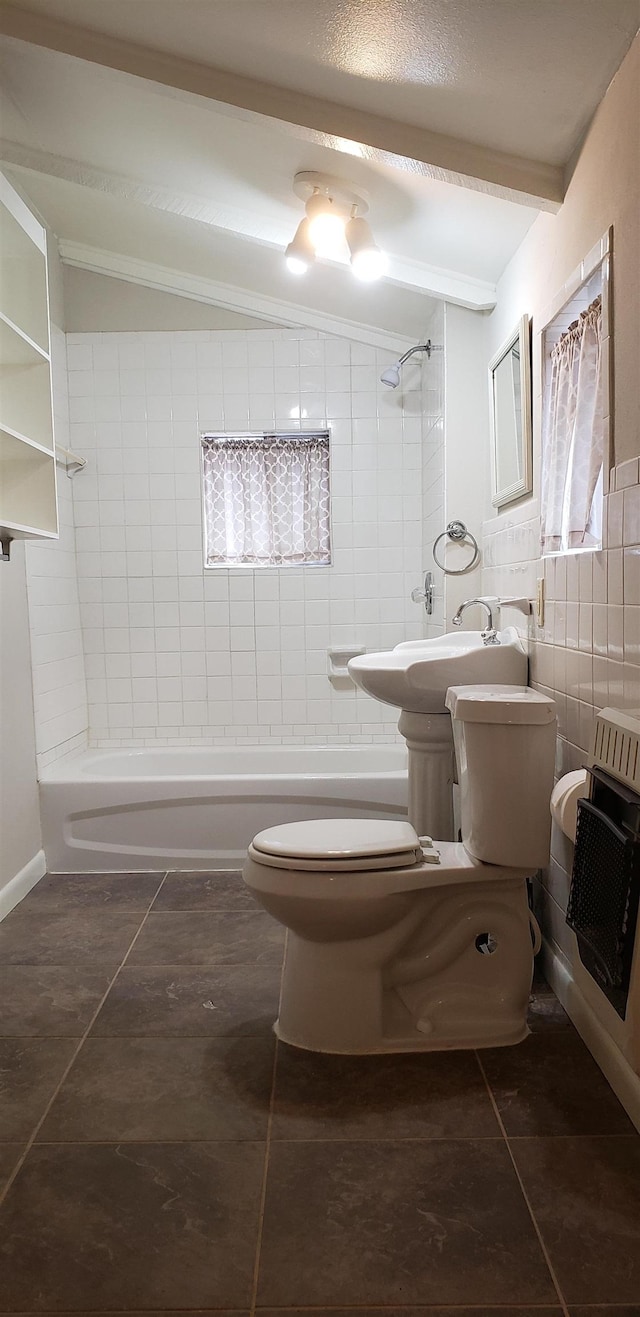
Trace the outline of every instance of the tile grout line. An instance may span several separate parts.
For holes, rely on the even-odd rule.
[[[258,1220],[253,1280],[249,1306],[249,1317],[256,1317],[256,1311],[264,1220],[270,1156],[272,1138],[271,1136],[273,1120],[279,1047],[279,1041],[276,1036],[268,1119],[266,1137],[265,1155]],[[284,966],[286,950],[286,935],[283,954],[280,980],[279,1009],[284,973]]]
[[[25,1161],[35,1142],[37,1135],[48,1115],[79,1054],[120,971],[126,962],[145,924],[154,903],[165,881],[169,871],[165,871],[157,889],[121,961],[114,972],[83,1034],[79,1039],[71,1057],[38,1122],[36,1124],[17,1163],[0,1193],[0,1207],[2,1206]]]
[[[476,1049],[475,1056],[483,1078],[488,1095],[522,1194],[529,1214],[561,1308],[565,1317],[570,1317],[569,1310],[547,1248],[545,1243],[519,1169],[512,1151],[509,1139],[492,1090],[490,1086],[480,1054]]]

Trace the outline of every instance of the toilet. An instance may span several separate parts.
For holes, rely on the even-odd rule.
[[[445,842],[419,837],[409,822],[357,819],[300,822],[267,829],[253,839],[242,874],[261,905],[288,929],[277,1036],[292,1046],[320,1052],[362,1054],[488,1047],[518,1043],[527,1036],[527,1006],[532,977],[535,923],[529,913],[526,880],[548,862],[556,728],[555,701],[525,686],[461,686],[448,689],[446,703],[451,713],[458,777],[461,842]]]

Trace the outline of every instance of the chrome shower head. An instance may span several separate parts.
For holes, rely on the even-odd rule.
[[[380,378],[382,383],[391,388],[396,388],[400,382],[400,362],[398,361],[383,372]]]
[[[394,363],[384,371],[380,377],[381,382],[391,388],[397,388],[400,382],[400,369],[410,356],[418,352],[426,352],[429,359],[433,350],[440,350],[432,345],[429,339],[426,343],[417,345],[409,349]]]

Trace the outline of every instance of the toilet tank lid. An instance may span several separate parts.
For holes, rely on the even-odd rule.
[[[286,824],[267,829],[257,834],[253,841],[253,849],[266,854],[305,859],[342,858],[398,854],[419,847],[418,835],[409,823],[395,820],[323,819]]]
[[[451,713],[452,718],[461,721],[512,725],[517,724],[548,724],[556,719],[556,705],[554,700],[531,688],[522,686],[496,685],[453,686],[448,689],[445,702]]]

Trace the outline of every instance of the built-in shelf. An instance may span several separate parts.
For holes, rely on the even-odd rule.
[[[37,344],[46,354],[49,350],[49,323],[47,299],[41,295],[47,286],[46,237],[44,230],[3,175],[0,181],[0,214],[1,310],[8,319],[21,328],[27,337]]]
[[[17,537],[57,537],[58,531],[55,447],[49,350],[50,337],[45,230],[4,176],[0,173],[0,534],[3,539]]]
[[[55,477],[55,456],[0,430],[0,527],[4,533],[24,535],[55,535],[57,531],[57,519]]]

